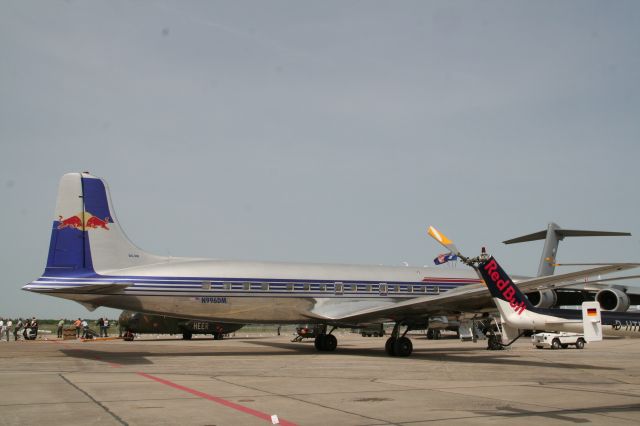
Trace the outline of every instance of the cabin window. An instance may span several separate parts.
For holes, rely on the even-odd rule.
[[[244,283],[243,284],[243,290],[248,291],[251,289],[251,284],[250,282],[246,282]]]
[[[202,289],[206,290],[210,290],[211,288],[211,281],[203,281],[202,284]]]
[[[439,286],[431,285],[432,286],[427,286],[427,293],[430,294],[439,294]]]
[[[294,287],[294,284],[292,283],[287,283],[286,289],[290,292],[293,291]]]
[[[343,283],[341,282],[337,282],[335,283],[334,284],[334,290],[335,294],[342,294],[344,290],[343,289]]]
[[[388,291],[386,283],[380,283],[379,286],[379,293],[382,295],[386,295]]]
[[[260,287],[262,291],[266,291],[270,288],[269,287],[268,283],[261,283],[261,287]]]
[[[324,284],[319,284],[318,289],[321,293],[322,292],[326,291],[326,285]]]
[[[224,285],[224,290],[231,290],[232,286],[232,283],[230,282],[225,282]]]
[[[304,283],[302,287],[303,290],[305,291],[309,291],[310,289],[310,285],[308,283]]]

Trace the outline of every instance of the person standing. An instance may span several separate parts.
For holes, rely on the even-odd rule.
[[[99,336],[102,337],[103,337],[104,329],[104,320],[101,316],[97,322],[98,323],[99,331]]]
[[[2,335],[4,335],[6,331],[6,326],[3,318],[1,316],[0,319],[0,340],[2,339]]]
[[[104,327],[104,337],[108,337],[109,320],[108,320],[105,316],[103,325]]]
[[[62,338],[63,337],[64,319],[62,319],[58,322],[57,329],[57,336],[58,338]]]
[[[83,332],[82,336],[83,338],[87,338],[88,336],[88,332],[89,328],[88,323],[86,320],[82,320],[81,323]]]
[[[82,322],[80,318],[79,318],[75,321],[74,322],[74,326],[76,330],[76,337],[79,338],[80,338],[81,334],[80,331]]]
[[[19,319],[14,329],[14,333],[13,331],[14,336],[14,340],[17,341],[19,333],[23,326],[22,318],[19,318]]]
[[[10,337],[10,333],[14,332],[13,331],[13,323],[11,319],[9,318],[6,323],[5,325],[6,327],[6,341],[9,342]]]
[[[35,340],[37,338],[38,332],[38,321],[37,321],[35,316],[33,316],[31,321],[30,326],[32,330],[33,335],[33,339],[31,340]]]

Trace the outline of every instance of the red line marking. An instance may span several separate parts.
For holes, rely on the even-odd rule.
[[[148,374],[140,372],[136,373],[141,376],[171,387],[217,403],[244,413],[249,414],[267,421],[271,422],[271,415],[255,410],[209,394],[195,390],[161,378]],[[297,426],[296,424],[280,418],[279,423],[280,425],[289,426]]]
[[[247,414],[249,414],[267,421],[271,422],[271,415],[250,408],[212,395],[189,388],[156,376],[141,372],[137,372],[135,373],[141,376],[153,380],[157,382],[211,401]],[[121,368],[122,365],[113,362],[103,361],[101,355],[95,355],[94,357],[97,361],[106,363],[114,368]],[[279,423],[278,424],[286,426],[298,426],[298,425],[289,421],[279,418]]]

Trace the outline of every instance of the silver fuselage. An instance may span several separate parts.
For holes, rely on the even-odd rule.
[[[85,276],[44,275],[26,286],[25,290],[46,293],[79,302],[88,307],[101,306],[180,317],[238,323],[279,323],[326,322],[355,312],[387,305],[412,298],[434,296],[466,285],[481,282],[471,269],[345,265],[229,261],[198,259],[168,259],[156,264],[111,271]],[[110,294],[64,293],[65,288],[71,289],[89,285],[115,283],[129,284],[127,289]]]

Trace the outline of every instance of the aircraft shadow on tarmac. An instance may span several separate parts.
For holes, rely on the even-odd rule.
[[[246,342],[255,345],[271,348],[275,350],[266,350],[252,351],[248,349],[240,351],[225,351],[223,347],[219,350],[215,347],[205,351],[194,351],[192,347],[175,347],[171,351],[155,352],[140,350],[130,350],[104,351],[88,349],[61,349],[62,353],[70,357],[111,362],[123,365],[148,365],[153,363],[148,357],[154,358],[161,357],[231,357],[251,355],[265,356],[274,355],[281,356],[306,354],[313,355],[345,355],[371,357],[389,358],[384,349],[358,348],[342,345],[333,353],[317,352],[312,344],[270,342],[265,340]],[[558,368],[562,369],[575,368],[575,364],[558,362],[536,361],[498,352],[481,352],[483,354],[471,354],[471,352],[480,352],[481,348],[459,347],[461,348],[431,348],[414,350],[409,359],[421,359],[425,360],[480,364],[538,367],[543,368]],[[580,364],[580,369],[619,371],[621,368]]]
[[[512,406],[496,407],[496,410],[486,411],[472,411],[473,413],[490,417],[512,418],[515,419],[523,417],[529,419],[533,416],[542,417],[552,420],[556,422],[560,421],[576,423],[591,423],[590,420],[571,416],[573,415],[598,414],[627,413],[638,412],[640,408],[639,404],[623,404],[625,405],[599,406],[593,406],[585,408],[569,409],[555,409],[544,411],[535,411],[522,408],[517,408]]]
[[[466,355],[466,353],[483,351],[482,347],[476,348],[461,347],[457,348],[442,348],[414,349],[409,359],[422,359],[426,360],[481,364],[545,367],[550,368],[575,368],[576,364],[541,361],[524,360],[498,351],[490,351],[482,352],[484,355]],[[337,348],[335,354],[374,357],[389,357],[383,349],[379,350],[368,348],[354,348],[347,345],[342,345]],[[262,341],[263,342],[248,342],[255,345],[261,345],[286,349],[300,349],[305,348],[303,352],[318,353],[312,345],[305,345]],[[615,371],[622,370],[622,368],[600,366],[596,366],[585,364],[580,364],[580,369],[606,370]]]

